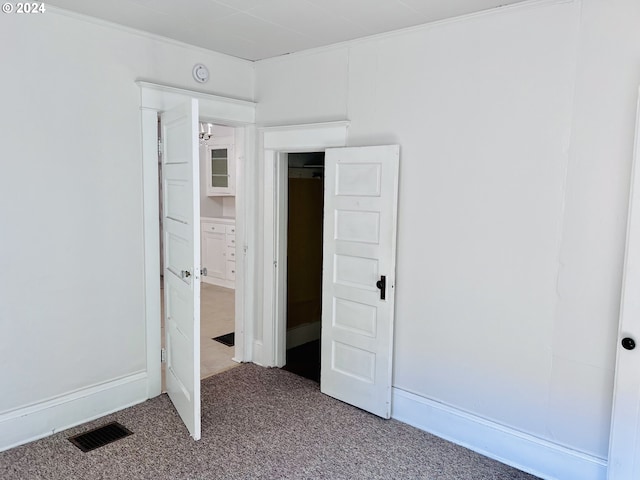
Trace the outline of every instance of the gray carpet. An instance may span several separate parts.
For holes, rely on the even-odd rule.
[[[0,478],[4,480],[62,479],[345,479],[530,480],[534,477],[396,421],[381,419],[321,394],[316,383],[285,371],[246,364],[202,381],[202,439],[198,442],[192,441],[165,395],[82,426],[71,429],[33,443],[0,453]],[[82,452],[68,441],[67,437],[116,420],[134,432],[131,436],[87,453]]]

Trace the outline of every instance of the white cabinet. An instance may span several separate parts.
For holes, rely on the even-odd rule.
[[[207,196],[231,196],[235,195],[235,149],[232,143],[226,144],[218,144],[208,145],[206,149],[206,174],[207,178],[206,189]]]
[[[235,220],[218,218],[201,218],[201,244],[202,266],[207,269],[207,275],[201,277],[204,282],[229,288],[235,288],[235,283],[236,264],[235,259],[236,254],[235,241]]]

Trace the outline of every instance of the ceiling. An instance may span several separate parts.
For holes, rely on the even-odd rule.
[[[249,60],[259,60],[434,21],[515,3],[523,0],[186,0],[49,0],[47,4],[166,37],[193,45]]]

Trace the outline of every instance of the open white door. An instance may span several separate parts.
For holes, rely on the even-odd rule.
[[[640,341],[640,168],[638,156],[640,155],[640,102],[639,100],[632,174],[626,249],[623,278],[617,355],[608,468],[608,480],[628,480],[640,478],[640,347],[635,344]]]
[[[321,369],[321,392],[385,418],[389,418],[391,411],[391,397],[397,205],[397,193],[399,158],[399,145],[327,149],[325,156],[325,179],[322,336]]]
[[[198,122],[198,101],[193,100],[166,112],[162,116],[163,144],[163,211],[165,328],[167,357],[166,372],[166,383],[167,393],[194,440],[201,438],[200,355],[200,234]]]

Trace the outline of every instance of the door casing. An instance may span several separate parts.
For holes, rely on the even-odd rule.
[[[255,278],[254,249],[248,247],[256,244],[255,226],[257,222],[257,212],[252,207],[256,202],[254,185],[258,184],[255,169],[255,103],[141,81],[136,81],[141,91],[142,162],[143,170],[143,222],[144,244],[144,276],[146,347],[147,394],[149,399],[160,394],[162,389],[161,352],[160,269],[158,182],[158,114],[192,98],[197,98],[199,102],[199,117],[208,122],[245,128],[245,156],[236,163],[236,239],[240,253],[236,259],[236,287],[235,320],[236,343],[234,359],[240,362],[252,360],[253,319],[255,314],[254,301],[255,287],[250,280]]]
[[[341,121],[314,124],[261,128],[259,134],[262,145],[263,189],[263,260],[262,264],[263,276],[262,328],[257,329],[252,348],[254,362],[264,366],[275,367],[284,366],[286,359],[286,305],[287,209],[287,153],[300,152],[321,152],[329,148],[346,146],[349,122]]]

